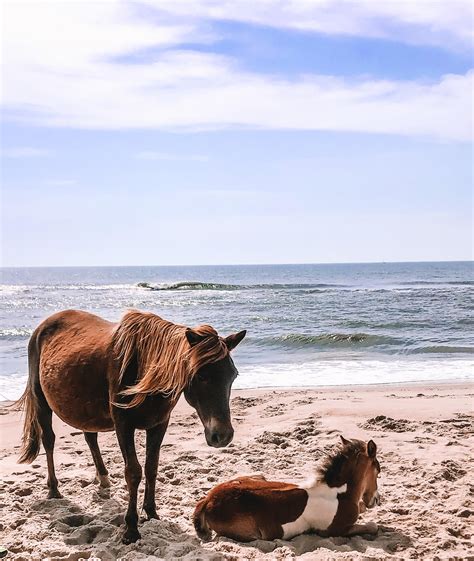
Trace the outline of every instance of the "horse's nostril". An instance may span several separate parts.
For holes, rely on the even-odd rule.
[[[211,436],[211,440],[212,444],[218,444],[220,440],[219,434],[215,432]]]

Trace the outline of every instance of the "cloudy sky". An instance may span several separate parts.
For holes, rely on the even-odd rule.
[[[471,259],[472,255],[472,132],[473,54],[472,3],[468,0],[432,1],[256,0],[177,0],[23,2],[3,1],[2,58],[2,265],[9,266],[338,262]]]

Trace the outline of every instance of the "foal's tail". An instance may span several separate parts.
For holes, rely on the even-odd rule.
[[[40,442],[42,431],[38,418],[39,406],[39,400],[35,388],[39,386],[39,351],[35,334],[33,334],[29,342],[28,351],[29,375],[26,389],[23,394],[17,402],[13,404],[13,407],[24,411],[25,415],[23,429],[21,455],[17,463],[31,463],[38,456],[40,449]]]
[[[208,524],[206,519],[206,515],[207,497],[198,502],[194,511],[193,516],[193,522],[195,530],[199,538],[204,541],[210,541],[212,534],[211,529]]]

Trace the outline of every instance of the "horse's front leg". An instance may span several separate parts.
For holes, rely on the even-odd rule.
[[[145,491],[143,507],[149,520],[153,518],[158,518],[156,510],[155,493],[156,481],[160,450],[161,444],[167,428],[169,420],[146,431],[146,452],[145,475],[146,480],[145,485]]]
[[[372,522],[368,522],[364,524],[354,524],[348,531],[345,535],[350,536],[367,534],[376,535],[378,532],[378,527],[376,523]]]
[[[124,421],[116,422],[116,433],[125,463],[125,477],[129,493],[129,499],[128,508],[125,517],[126,529],[122,539],[123,543],[127,544],[135,542],[141,537],[138,531],[137,494],[142,475],[142,469],[137,458],[134,439],[135,433],[135,428],[131,427]]]

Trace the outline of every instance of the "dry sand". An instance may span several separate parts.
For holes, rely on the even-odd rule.
[[[267,559],[466,559],[473,554],[470,527],[474,512],[471,458],[473,387],[465,383],[434,383],[421,385],[356,387],[296,390],[235,391],[231,400],[236,437],[228,448],[217,450],[207,447],[196,414],[182,401],[176,409],[162,448],[158,488],[158,510],[162,518],[140,524],[142,539],[135,544],[124,546],[120,541],[127,494],[122,473],[123,464],[114,433],[100,435],[101,448],[111,474],[112,488],[104,493],[95,485],[93,464],[82,434],[56,420],[56,467],[63,499],[46,500],[46,464],[44,452],[31,466],[16,465],[21,425],[18,413],[6,412],[1,417],[0,485],[1,503],[0,543],[10,550],[9,559],[32,559],[77,560],[83,558],[118,559]],[[379,446],[381,506],[365,513],[361,519],[377,521],[380,528],[377,537],[327,538],[306,534],[289,541],[262,541],[242,545],[222,537],[204,544],[197,539],[191,524],[191,516],[195,503],[212,485],[240,474],[261,472],[271,478],[302,481],[312,474],[323,450],[336,444],[341,433],[348,437],[373,438]],[[144,434],[138,436],[140,458],[144,455]]]

